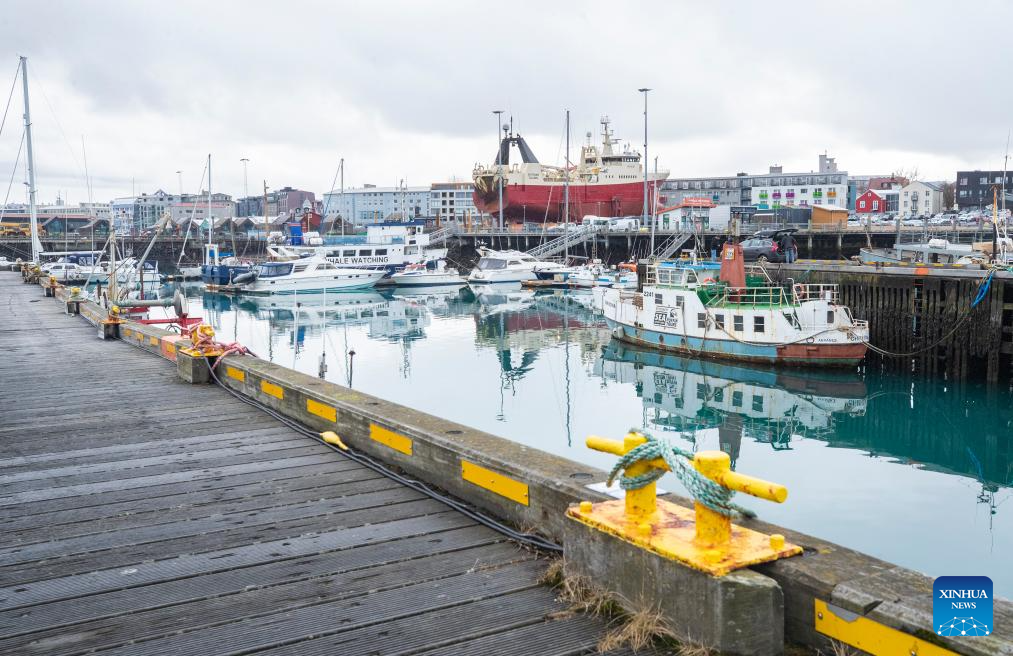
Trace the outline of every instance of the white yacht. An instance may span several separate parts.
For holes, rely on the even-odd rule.
[[[521,282],[536,279],[535,268],[539,263],[537,259],[526,253],[514,250],[496,251],[483,247],[479,249],[480,258],[475,268],[469,275],[467,280],[471,284],[481,284],[515,282]]]
[[[372,287],[386,273],[381,269],[375,270],[369,269],[339,268],[320,255],[292,261],[268,262],[257,265],[253,271],[237,276],[234,280],[235,284],[244,286],[244,291],[257,294],[290,294],[298,292],[328,292]]]
[[[429,268],[428,264],[416,264],[407,266],[404,270],[391,275],[391,280],[399,287],[409,287],[422,286],[426,287],[448,285],[466,285],[465,279],[460,276],[456,268],[447,268],[444,260],[438,260],[433,268]]]
[[[55,279],[60,282],[76,282],[84,279],[86,276],[82,267],[75,263],[62,261],[47,264],[41,267],[42,273]]]

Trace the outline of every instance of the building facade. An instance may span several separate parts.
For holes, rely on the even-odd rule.
[[[431,200],[431,186],[420,187],[379,187],[368,184],[361,188],[340,190],[334,190],[324,194],[324,205],[327,219],[342,218],[347,222],[356,225],[366,225],[391,220],[408,220],[420,217],[432,216],[430,204]]]
[[[937,214],[943,210],[943,187],[941,183],[916,181],[905,186],[899,191],[898,206],[898,211],[902,217],[910,217]]]
[[[97,219],[108,220],[111,216],[111,203],[94,202],[90,203],[82,202],[75,206],[62,203],[58,200],[57,204],[47,205],[39,205],[36,212],[71,217],[85,217]]]
[[[848,176],[846,171],[839,171],[835,159],[824,154],[819,156],[819,171],[806,173],[784,173],[781,166],[770,166],[768,173],[755,175],[740,173],[734,176],[702,178],[671,178],[661,185],[661,202],[667,205],[679,205],[687,198],[707,197],[716,205],[752,206],[762,210],[783,207],[807,207],[815,205],[832,205],[846,207],[848,195]]]
[[[479,214],[473,202],[474,184],[470,182],[447,182],[443,183],[433,183],[430,190],[430,196],[429,209],[430,215],[442,221],[461,221]]]
[[[959,210],[972,209],[983,209],[992,205],[995,198],[1001,199],[1004,190],[1013,190],[1013,172],[974,170],[976,171],[957,171],[955,200]]]
[[[887,205],[884,197],[874,190],[868,188],[864,193],[860,194],[856,200],[854,211],[860,214],[864,214],[883,213],[887,211]]]
[[[138,196],[123,197],[112,200],[110,204],[111,219],[117,232],[127,234],[134,234],[152,227],[163,214],[168,211],[172,204],[180,201],[181,197],[177,195],[172,195],[160,189],[152,194],[145,193]]]
[[[307,200],[314,206],[316,202],[315,193],[286,186],[277,190],[270,191],[266,194],[267,200],[267,208],[266,215],[276,217],[283,214],[290,215],[301,209]],[[236,217],[265,216],[264,200],[265,196],[261,194],[238,199],[236,206]]]

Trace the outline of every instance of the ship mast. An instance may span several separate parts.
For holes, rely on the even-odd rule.
[[[566,109],[566,139],[564,189],[564,263],[569,259],[569,220],[570,216],[569,207],[569,192],[570,162],[569,158],[570,152],[570,112]]]
[[[27,159],[29,183],[29,202],[32,261],[37,264],[43,249],[39,239],[36,200],[35,163],[33,153],[33,145],[29,101],[27,62],[27,56],[20,57],[22,71],[23,89],[24,118],[27,149]]]

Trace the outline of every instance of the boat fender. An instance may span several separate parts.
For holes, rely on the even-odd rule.
[[[246,284],[254,282],[256,280],[257,276],[256,272],[251,271],[239,275],[234,278],[233,281],[234,284]]]

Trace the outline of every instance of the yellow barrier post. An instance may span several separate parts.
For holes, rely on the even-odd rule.
[[[569,517],[719,577],[737,568],[801,553],[801,547],[787,543],[782,535],[767,535],[732,524],[729,516],[715,511],[696,500],[692,511],[656,497],[656,484],[652,482],[638,489],[627,490],[624,502],[608,501],[597,504],[584,502],[568,510]],[[731,471],[729,454],[719,451],[704,451],[694,455],[693,466],[700,474],[725,488],[779,503],[786,501],[788,491],[784,486]],[[647,441],[643,435],[631,432],[625,436],[622,442],[594,436],[587,438],[587,446],[592,449],[623,456]],[[625,472],[628,477],[637,477],[656,469],[671,471],[663,458],[640,459],[627,466]]]

